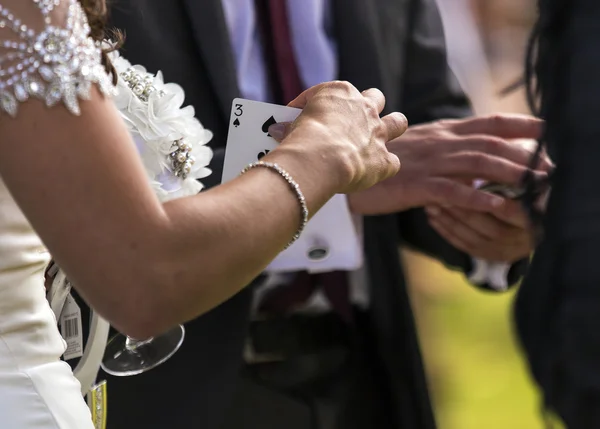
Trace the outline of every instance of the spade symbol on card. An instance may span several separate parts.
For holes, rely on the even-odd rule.
[[[239,119],[236,118],[234,122],[233,123],[233,124],[236,128],[240,126],[240,122]]]
[[[258,160],[260,160],[270,152],[270,150],[265,150],[261,152],[260,152],[257,157]]]
[[[272,116],[263,124],[262,129],[262,131],[267,134],[268,137],[272,137],[268,134],[268,130],[270,126],[276,124],[277,122],[273,116]]]

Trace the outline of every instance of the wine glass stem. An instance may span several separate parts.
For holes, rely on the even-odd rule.
[[[153,336],[145,340],[138,340],[127,336],[125,346],[128,351],[134,351],[139,347],[149,343],[153,340]]]

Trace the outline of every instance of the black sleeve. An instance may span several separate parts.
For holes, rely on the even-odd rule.
[[[448,65],[445,40],[441,18],[435,0],[413,0],[410,11],[411,15],[410,23],[411,27],[406,50],[406,70],[403,85],[403,111],[412,125],[444,118],[459,118],[472,115],[472,111],[468,100]],[[448,243],[432,229],[423,210],[415,209],[398,214],[398,220],[403,241],[418,250],[440,260],[450,268],[462,270],[467,276],[472,270],[472,258]],[[513,286],[524,274],[528,261],[524,260],[514,264],[509,275],[508,283]],[[477,285],[487,289],[493,289],[485,285]]]

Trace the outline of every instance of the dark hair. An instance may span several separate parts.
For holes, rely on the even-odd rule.
[[[116,30],[107,30],[108,7],[106,0],[79,0],[87,16],[91,31],[91,37],[98,42],[110,38],[114,43],[112,47],[103,51],[103,63],[107,70],[112,76],[115,83],[118,77],[116,71],[112,65],[108,57],[108,53],[117,49],[121,46],[123,39],[122,34]]]
[[[542,150],[546,150],[556,165],[560,164],[561,149],[558,144],[564,141],[564,121],[562,117],[567,93],[566,78],[568,61],[564,61],[569,51],[569,39],[566,30],[572,0],[538,0],[538,19],[534,27],[529,43],[527,53],[525,81],[529,106],[534,113],[545,121],[544,130],[530,165],[530,170],[536,166]],[[546,341],[552,340],[553,347],[544,351],[543,356],[531,351],[539,349],[539,337],[533,338],[522,336],[523,347],[529,352],[530,366],[543,393],[543,411],[545,415],[547,427],[554,427],[548,417],[556,412],[569,427],[589,427],[583,423],[587,416],[580,412],[586,390],[583,384],[569,375],[574,363],[572,355],[566,359],[563,345],[556,345],[571,333],[565,330],[564,312],[568,312],[555,302],[563,303],[568,299],[562,288],[564,271],[559,274],[559,279],[543,285],[546,294],[551,295],[555,301],[550,304],[542,299],[544,311],[532,307],[526,323],[522,320],[521,324],[528,323],[543,314],[554,316],[547,319],[545,330],[554,329],[551,334],[545,331]],[[530,171],[525,181],[527,190],[523,201],[534,225],[541,232],[545,214],[535,207],[537,196],[532,175]],[[538,281],[546,277],[530,275]],[[537,288],[537,298],[540,298],[542,288]],[[529,296],[527,303],[520,305],[533,305]],[[553,255],[557,255],[557,249],[552,249]],[[555,220],[551,225],[558,227]],[[560,323],[555,320],[561,318]]]
[[[531,35],[528,46],[524,80],[529,107],[536,116],[546,120],[543,133],[538,142],[537,148],[530,162],[529,169],[524,178],[523,183],[526,191],[522,200],[540,241],[542,232],[541,227],[544,215],[535,204],[541,193],[547,187],[548,183],[541,184],[534,181],[533,170],[538,165],[542,151],[546,149],[556,163],[556,148],[548,141],[549,129],[553,123],[548,119],[554,115],[554,111],[560,104],[559,98],[563,95],[556,82],[563,68],[557,50],[564,49],[564,38],[561,31],[564,25],[565,13],[570,1],[554,0],[538,0],[538,18]]]

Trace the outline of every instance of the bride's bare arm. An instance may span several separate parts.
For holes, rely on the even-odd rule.
[[[283,248],[297,230],[300,222],[300,205],[283,177],[268,169],[256,169],[229,183],[198,195],[161,205],[151,189],[131,138],[110,99],[103,98],[94,86],[91,101],[81,102],[81,116],[72,115],[62,104],[51,108],[36,99],[20,104],[16,118],[0,115],[0,174],[17,202],[56,259],[87,301],[119,330],[138,338],[154,335],[175,324],[191,319],[223,302],[249,283]],[[352,191],[366,187],[396,173],[399,161],[385,149],[385,142],[403,132],[407,124],[401,114],[378,119],[384,103],[383,94],[374,90],[362,95],[347,83],[335,83],[316,88],[303,95],[297,103],[307,106],[287,139],[264,160],[279,163],[299,183],[308,203],[310,213],[317,211],[334,193]],[[27,16],[32,7],[21,7],[21,13]],[[17,5],[21,0],[1,2]]]

